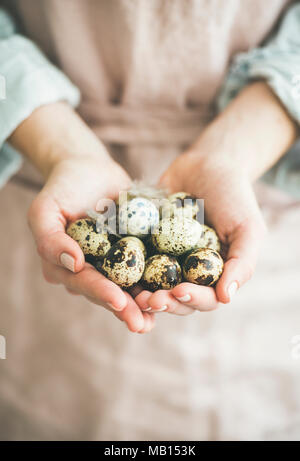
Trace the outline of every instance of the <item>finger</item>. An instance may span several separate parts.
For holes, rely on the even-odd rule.
[[[67,270],[43,260],[43,271],[47,278],[53,281],[52,283],[60,283],[64,285],[69,289],[87,297],[93,298],[96,304],[100,305],[107,304],[115,311],[122,311],[127,305],[127,301],[128,299],[125,292],[114,283],[107,279],[92,266],[88,264],[86,264],[81,272],[74,274]]]
[[[152,323],[153,323],[149,317],[149,314],[146,315],[142,313],[137,305],[128,293],[125,293],[127,300],[127,305],[122,311],[118,312],[112,309],[110,305],[103,303],[103,307],[104,307],[115,315],[120,321],[125,322],[129,331],[136,333],[142,333],[150,331]],[[97,300],[87,295],[87,299],[91,302],[95,304],[99,304]]]
[[[142,311],[147,311],[151,310],[151,308],[148,301],[152,294],[150,291],[144,290],[141,292],[135,297],[135,301],[138,305]]]
[[[133,310],[132,308],[128,306],[122,311],[118,312],[112,309],[109,304],[102,303],[104,304],[101,306],[113,313],[115,317],[126,324],[129,331],[141,334],[150,332],[154,328],[155,324],[155,318],[154,314],[142,313],[142,321],[141,321],[139,308],[136,306],[137,309]],[[97,300],[89,296],[85,297],[93,304],[99,304]],[[72,292],[67,289],[70,293]],[[141,325],[143,325],[141,329]]]
[[[154,297],[154,294],[148,291],[144,290],[135,299],[142,311],[150,313],[158,313],[165,312],[172,313],[178,315],[187,315],[193,313],[195,309],[192,309],[187,306],[183,306],[183,303],[179,304],[169,292],[165,290],[161,290],[160,292],[155,292],[159,294]],[[164,307],[167,306],[167,308]]]
[[[248,220],[237,228],[230,237],[229,242],[229,246],[228,259],[225,263],[223,273],[216,286],[216,292],[218,300],[223,303],[228,303],[233,297],[236,291],[246,282],[250,279],[253,274],[262,242],[266,234],[266,226],[259,217],[258,219]]]
[[[145,318],[138,306],[129,294],[125,293],[127,301],[126,308],[122,312],[118,312],[117,315],[119,319],[124,321],[127,325],[129,331],[138,333],[136,332],[142,331],[146,327],[145,322]]]
[[[83,253],[77,242],[76,242],[65,233],[65,228],[66,222],[58,206],[53,199],[46,197],[42,194],[33,202],[28,214],[28,221],[36,241],[38,252],[40,256],[53,264],[64,267],[73,272],[81,271],[85,262]]]
[[[80,296],[80,293],[77,292],[73,290],[66,288],[66,289],[68,292],[69,293],[72,295],[76,296]]]
[[[197,310],[205,312],[206,311],[210,311],[216,309],[218,306],[218,301],[215,289],[211,287],[200,286],[192,283],[185,282],[178,285],[171,290],[172,295],[181,303],[187,306],[192,307]]]
[[[57,285],[61,284],[61,282],[55,274],[53,270],[50,270],[50,263],[49,263],[44,260],[42,260],[42,271],[44,278],[48,283]],[[55,266],[54,266],[55,268],[57,267]]]
[[[151,306],[151,312],[157,313],[158,312],[166,312],[178,315],[189,315],[195,311],[193,308],[186,306],[178,301],[173,296],[170,291],[164,290],[158,290],[149,297],[148,302],[150,308]]]
[[[141,334],[150,332],[154,328],[155,324],[155,318],[154,314],[142,313],[143,323],[143,328],[139,329],[142,324],[139,318],[141,314],[136,315],[136,312],[132,311],[128,312],[127,307],[122,311],[118,312],[113,310],[109,305],[103,303],[103,307],[113,313],[115,317],[126,324],[129,331]],[[88,296],[87,298],[90,302],[94,304],[98,304],[96,300]],[[138,306],[137,308],[140,313]]]
[[[139,334],[142,334],[150,332],[154,327],[155,325],[155,315],[153,314],[147,313],[143,313],[144,325],[142,329],[138,331],[133,331]],[[128,322],[126,323],[123,317],[124,317],[124,313],[122,312],[118,313],[114,312],[113,313],[118,319],[126,324],[129,331],[132,331],[128,324]]]
[[[154,328],[155,324],[155,315],[150,313],[143,313],[144,320],[145,324],[144,323],[144,328],[137,333],[141,334],[148,333]]]

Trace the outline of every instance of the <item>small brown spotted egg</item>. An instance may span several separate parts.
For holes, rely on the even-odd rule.
[[[178,256],[197,247],[201,233],[201,226],[198,221],[187,218],[182,219],[175,217],[161,220],[158,228],[152,236],[152,242],[156,249],[161,253],[167,253],[173,255]]]
[[[223,261],[219,253],[211,249],[205,248],[199,248],[188,255],[184,262],[183,267],[183,271],[184,277],[186,281],[200,285],[211,286],[215,284],[221,276],[223,269]]]
[[[196,197],[184,192],[178,192],[168,196],[167,200],[164,200],[162,208],[162,218],[166,218],[175,216],[179,217],[185,217],[193,219],[197,218],[197,214],[200,210],[200,205],[197,201]]]
[[[220,241],[218,236],[214,229],[208,226],[203,224],[202,227],[202,232],[199,243],[197,246],[200,248],[204,247],[205,248],[209,248],[214,250],[218,252],[220,251],[221,247]]]
[[[142,284],[147,290],[154,291],[162,289],[167,290],[171,289],[181,282],[181,268],[175,257],[168,255],[163,254],[159,255],[155,255],[150,258],[146,261],[144,273],[142,279]]]
[[[105,256],[108,251],[111,247],[114,237],[106,233],[98,233],[96,230],[96,225],[94,220],[87,218],[82,218],[84,219],[79,219],[69,225],[66,231],[68,235],[74,239],[78,243],[82,250],[84,254],[87,258],[101,258]]]
[[[145,244],[138,238],[133,236],[122,237],[122,241],[131,243],[140,247],[140,248],[143,253],[145,260],[147,256],[147,252]]]
[[[104,259],[101,269],[102,272],[105,276],[118,285],[123,288],[129,288],[140,280],[143,274],[145,263],[144,251],[141,245],[143,245],[141,241],[135,237],[126,237],[121,239],[112,246]]]

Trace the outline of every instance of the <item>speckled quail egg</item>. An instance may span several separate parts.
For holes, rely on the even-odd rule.
[[[140,280],[143,274],[145,263],[144,253],[141,246],[141,242],[136,238],[131,237],[131,238],[126,237],[121,239],[112,246],[104,259],[101,269],[102,272],[105,276],[118,285],[123,288],[129,288]]]
[[[141,237],[145,236],[151,232],[149,231],[157,225],[159,220],[159,214],[157,209],[155,205],[149,200],[145,198],[135,198],[131,200],[122,204],[119,209],[119,234],[127,234],[135,236]]]
[[[66,231],[68,235],[74,239],[78,243],[87,259],[100,258],[104,257],[112,245],[113,241],[115,241],[114,237],[106,233],[97,233],[96,228],[95,221],[91,219],[87,218],[83,218],[77,220],[69,225]]]
[[[200,285],[211,286],[215,284],[220,277],[222,273],[224,264],[222,259],[218,252],[211,249],[205,248],[199,248],[188,255],[184,262],[183,267],[183,271],[184,277],[186,281]]]
[[[147,252],[145,244],[138,238],[133,236],[122,237],[122,241],[131,243],[134,245],[135,245],[139,246],[143,253],[145,260],[147,256]]]
[[[182,219],[174,217],[169,219],[162,219],[159,224],[158,229],[152,234],[152,243],[160,253],[168,253],[172,255],[178,256],[196,247],[201,235],[201,224],[195,220],[187,218]]]
[[[178,192],[168,196],[167,200],[164,200],[162,208],[162,218],[166,218],[174,216],[181,217],[185,217],[189,218],[194,219],[196,218],[201,209],[200,205],[197,201],[196,197],[184,192]]]
[[[181,282],[181,268],[175,257],[169,255],[161,254],[159,255],[155,255],[151,257],[146,261],[144,273],[142,279],[142,284],[147,290],[154,291],[162,289],[166,290],[171,289],[175,286]]]
[[[208,226],[203,224],[202,227],[202,234],[201,234],[199,242],[197,246],[200,248],[204,247],[205,248],[209,248],[214,250],[218,252],[220,252],[221,246],[219,238],[215,230],[212,228]]]

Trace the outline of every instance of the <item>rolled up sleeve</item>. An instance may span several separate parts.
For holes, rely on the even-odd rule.
[[[248,52],[237,54],[234,59],[221,89],[218,100],[218,107],[221,112],[231,100],[248,84],[252,81],[262,79],[267,83],[279,99],[290,115],[296,122],[300,123],[300,4],[291,7],[284,17],[276,34],[262,47],[253,49]],[[263,178],[268,181],[300,198],[300,149],[298,144],[273,167]]]
[[[0,9],[0,137],[0,187],[21,167],[21,156],[5,142],[20,123],[24,121],[37,108],[43,105],[52,103],[62,100],[66,101],[75,108],[80,102],[80,94],[78,88],[57,68],[50,62],[32,41],[16,33],[14,24],[10,17],[5,11]]]

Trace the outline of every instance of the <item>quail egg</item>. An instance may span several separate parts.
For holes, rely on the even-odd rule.
[[[101,269],[102,272],[105,276],[118,285],[123,288],[129,288],[140,280],[143,274],[145,263],[144,253],[141,245],[142,243],[136,238],[131,237],[131,238],[126,237],[121,239],[112,246],[104,259]]]
[[[141,237],[145,236],[151,232],[149,231],[157,225],[159,220],[159,214],[157,209],[155,205],[149,200],[145,198],[134,198],[128,202],[124,202],[119,209],[119,234],[127,234],[135,236]]]
[[[96,230],[96,225],[94,220],[87,218],[82,218],[84,219],[79,219],[69,225],[66,231],[68,235],[74,239],[78,243],[87,259],[100,258],[105,256],[108,251],[111,247],[114,240],[114,237],[106,233],[98,233]]]
[[[152,243],[160,253],[168,253],[172,255],[178,256],[197,247],[200,237],[202,229],[198,221],[187,218],[182,219],[175,217],[168,219],[162,219],[159,224],[158,229],[152,234]]]
[[[202,227],[202,233],[200,237],[199,244],[196,246],[212,249],[218,252],[220,252],[221,246],[219,238],[217,234],[214,229],[208,226],[203,224]]]
[[[128,242],[133,244],[139,246],[143,253],[145,260],[147,256],[147,252],[145,244],[138,238],[133,236],[126,236],[128,237],[123,237],[122,240],[124,242]]]
[[[186,217],[192,219],[196,218],[201,209],[200,204],[197,200],[196,197],[184,192],[178,192],[169,196],[164,202],[162,208],[162,218],[173,217],[171,216],[180,217]]]
[[[205,248],[199,248],[188,255],[184,262],[183,267],[183,272],[185,280],[189,282],[194,283],[200,285],[211,286],[215,284],[220,277],[222,273],[223,269],[223,261],[219,253],[211,249]]]
[[[146,261],[144,273],[142,279],[142,283],[145,288],[151,291],[154,291],[162,289],[167,290],[172,288],[181,282],[181,268],[175,257],[169,255],[163,254],[155,255],[151,257]]]

